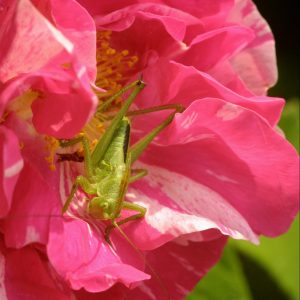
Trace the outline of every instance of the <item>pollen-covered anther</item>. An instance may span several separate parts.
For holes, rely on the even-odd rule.
[[[94,139],[91,144],[92,149],[97,145],[98,141],[98,139]]]
[[[104,124],[102,123],[100,123],[96,126],[100,133],[104,133],[105,129]]]
[[[99,99],[106,98],[120,90],[125,83],[130,77],[132,70],[139,58],[135,55],[130,55],[129,50],[125,49],[119,50],[111,46],[112,32],[110,31],[97,31],[97,51],[96,55],[97,63],[97,74],[96,85],[106,90],[106,93],[98,93]]]
[[[55,157],[57,150],[58,149],[60,145],[58,140],[56,138],[49,136],[44,136],[44,139],[46,143],[45,148],[49,155],[45,157],[45,159],[48,163],[50,170],[54,171],[55,169],[56,171],[55,161]]]

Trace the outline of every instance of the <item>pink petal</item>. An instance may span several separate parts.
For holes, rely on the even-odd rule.
[[[44,91],[42,97],[34,101],[32,105],[33,118],[32,121],[36,129],[40,133],[45,134],[59,138],[71,138],[81,130],[83,126],[87,123],[93,113],[98,102],[97,98],[93,93],[90,87],[85,86],[85,81],[78,78],[68,78],[65,82],[53,80],[45,75],[42,82],[37,82],[37,85],[44,85],[47,87]],[[61,90],[61,93],[56,93],[52,88],[52,84]]]
[[[170,6],[186,12],[200,19],[207,29],[217,27],[221,25],[224,21],[228,13],[234,4],[234,1],[230,0],[217,0],[213,1],[207,0],[195,0],[186,2],[179,0],[165,0],[163,2]]]
[[[96,106],[98,101],[91,88],[86,74],[83,68],[81,73],[75,73],[71,70],[67,71],[61,70],[50,70],[46,68],[45,70],[36,71],[29,74],[23,75],[5,84],[1,92],[0,113],[4,111],[7,103],[30,89],[39,92],[39,97],[32,103],[33,123],[39,133],[50,135],[59,138],[70,138],[79,132],[92,115]]]
[[[242,96],[234,92],[223,86],[206,73],[199,71],[192,67],[187,67],[177,63],[164,60],[160,60],[154,65],[146,69],[143,73],[144,79],[147,85],[137,103],[140,107],[149,107],[156,105],[171,103],[180,103],[187,107],[195,100],[210,97],[220,98],[231,103],[236,104],[254,111],[258,113],[266,119],[273,126],[278,122],[282,108],[284,104],[284,99],[268,97],[248,97]]]
[[[131,26],[137,19],[141,19],[146,23],[152,20],[156,20],[160,22],[164,27],[166,31],[174,40],[181,41],[184,37],[187,24],[196,22],[196,18],[193,17],[179,10],[172,9],[164,5],[148,3],[143,4],[139,4],[128,6],[104,16],[99,16],[95,18],[96,24],[102,28],[104,28],[115,31],[123,31]]]
[[[149,170],[149,174],[145,179],[135,184],[135,188],[129,190],[128,199],[147,208],[147,213],[143,221],[129,223],[127,233],[139,247],[146,250],[158,247],[170,240],[182,235],[199,232],[203,232],[203,235],[198,237],[205,241],[208,237],[205,231],[213,229],[218,229],[222,234],[231,236],[237,239],[248,239],[254,243],[258,243],[257,237],[253,232],[246,220],[244,216],[239,213],[237,209],[218,193],[204,185],[188,177],[164,168],[138,163],[135,167]]]
[[[78,59],[87,69],[91,82],[94,82],[96,75],[96,32],[94,20],[92,18],[84,8],[79,5],[76,1],[72,0],[59,1],[57,0],[53,0],[49,1],[45,1],[49,3],[47,8],[51,8],[50,12],[44,11],[45,14],[50,14],[57,28],[67,39],[71,41],[74,47],[73,51]],[[43,3],[36,3],[40,6]]]
[[[21,0],[19,1],[13,1],[5,7],[5,13],[1,23],[2,32],[1,30],[0,41],[1,45],[5,45],[0,57],[0,81],[4,82],[22,73],[26,73],[34,71],[42,67],[55,57],[60,54],[66,51],[70,53],[73,47],[71,43],[58,31],[50,24],[50,22],[41,15],[29,0]]]
[[[42,175],[34,166],[26,162],[15,189],[12,207],[8,216],[6,217],[4,225],[5,239],[6,244],[10,247],[19,248],[31,243],[38,242],[44,244],[46,244],[48,240],[49,228],[49,222],[52,215],[58,215],[60,201],[58,198],[57,192],[50,183],[55,175],[49,170]],[[48,179],[46,176],[48,174]]]
[[[253,42],[248,45],[241,53],[232,58],[231,63],[233,67],[245,82],[248,88],[258,95],[265,95],[269,87],[273,86],[277,80],[277,74],[276,57],[274,39],[271,31],[266,21],[261,16],[253,2],[249,0],[238,0],[230,15],[229,21],[244,25],[252,29],[256,36]]]
[[[88,292],[83,289],[80,290],[75,292],[76,298],[78,300],[100,300],[98,299],[105,300],[124,300],[126,296],[126,292],[128,292],[128,289],[124,286],[120,284],[115,284],[113,287],[106,291],[104,291],[100,293],[90,293]]]
[[[198,22],[194,17],[177,10],[161,5],[147,3],[134,5],[114,12],[105,16],[97,16],[96,21],[97,27],[102,29],[114,31],[111,42],[115,48],[121,50],[126,49],[135,54],[139,57],[139,69],[145,65],[153,63],[158,56],[162,56],[171,57],[183,51],[182,41],[184,37],[187,24],[192,24]]]
[[[118,282],[122,283],[128,287],[139,281],[149,279],[149,275],[137,269],[136,266],[141,267],[142,262],[139,257],[128,244],[124,243],[124,239],[117,242],[117,247],[116,252],[112,251],[109,245],[104,240],[102,231],[91,226],[83,220],[69,219],[71,220],[53,219],[51,225],[50,238],[47,250],[49,259],[59,274],[71,285],[72,289],[78,290],[82,288],[90,292],[97,292],[104,291],[108,289]],[[118,247],[119,243],[123,244],[123,248]]]
[[[38,252],[33,247],[27,247],[20,250],[10,250],[4,249],[4,246],[0,246],[0,267],[2,271],[2,285],[0,291],[0,299],[19,299],[34,300],[38,299],[53,300],[51,299],[66,300],[71,298],[70,291],[63,290],[61,285],[56,282],[52,276],[50,268],[46,261],[42,259]],[[1,252],[5,253],[3,257]]]
[[[24,164],[23,160],[21,156],[19,142],[17,138],[13,132],[9,129],[3,126],[0,126],[0,190],[0,218],[4,217],[8,212],[10,208],[15,187],[20,173],[22,169]]]
[[[183,238],[166,244],[151,252],[146,256],[149,266],[157,272],[157,276],[152,276],[151,280],[143,282],[140,286],[130,292],[127,299],[136,300],[141,299],[145,300],[164,299],[181,300],[191,291],[196,284],[219,259],[226,241],[225,237],[207,242],[191,242]]]
[[[182,64],[194,67],[202,71],[208,70],[221,61],[224,61],[238,52],[253,40],[254,36],[251,30],[238,26],[232,26],[214,30],[213,30],[198,36],[193,40],[191,44],[183,54],[175,59]]]
[[[286,231],[290,225],[298,211],[299,184],[298,155],[292,146],[257,114],[242,107],[216,99],[205,99],[195,102],[182,114],[178,114],[175,120],[155,143],[163,146],[151,146],[142,158],[147,164],[156,166],[149,170],[159,170],[160,175],[167,170],[169,175],[161,180],[150,181],[151,175],[136,183],[150,199],[157,199],[153,206],[149,205],[149,214],[155,213],[157,205],[163,205],[172,210],[181,211],[183,206],[187,212],[191,209],[191,215],[196,215],[192,199],[199,199],[199,201],[209,201],[209,204],[196,206],[197,210],[203,210],[203,217],[216,204],[215,197],[208,195],[201,200],[201,195],[197,189],[193,190],[191,185],[179,190],[172,185],[166,186],[165,184],[174,181],[176,177],[188,178],[194,182],[205,186],[219,195],[247,221],[255,233],[270,236],[276,236]],[[225,204],[219,210],[219,218],[224,218],[230,212]],[[176,223],[172,224],[174,232],[184,225]],[[173,201],[171,202],[164,196],[169,196]],[[236,218],[230,222],[237,222]]]
[[[37,242],[45,244],[48,240],[49,222],[51,215],[57,215],[61,208],[61,201],[58,193],[59,181],[58,173],[50,170],[49,165],[44,158],[50,154],[45,151],[45,142],[38,137],[31,135],[28,130],[24,130],[27,125],[11,116],[6,121],[7,126],[14,130],[20,141],[24,145],[22,149],[22,156],[25,162],[24,167],[19,175],[19,179],[15,187],[11,209],[4,222],[5,241],[8,246],[17,248],[22,247],[27,244]]]
[[[185,12],[190,15],[192,15],[204,21],[207,27],[209,26],[212,27],[213,25],[222,23],[226,17],[233,4],[233,0],[217,0],[213,2],[206,0],[201,0],[185,2],[180,0],[157,0],[155,1],[150,1],[154,3],[158,6],[165,5],[165,10],[170,12],[171,11],[175,11],[175,9],[179,12]],[[121,10],[131,5],[139,3],[139,8],[149,4],[149,1],[126,0],[122,0],[116,1],[105,0],[100,3],[95,4],[94,0],[80,0],[79,2],[93,15],[106,15],[115,11]]]
[[[230,89],[236,93],[240,94],[242,96],[251,97],[255,96],[254,95],[246,86],[242,79],[239,75],[234,69],[231,65],[229,61],[220,61],[222,62],[218,62],[213,68],[206,72],[210,75],[225,87]]]
[[[97,15],[104,15],[123,8],[130,5],[134,4],[138,1],[136,0],[121,0],[115,1],[105,0],[98,3],[97,3],[93,0],[79,0],[78,2],[88,10],[88,11],[92,16]]]
[[[72,23],[69,18],[62,21],[55,5],[51,9],[52,17],[56,18],[65,33],[77,43],[76,47],[44,16],[27,0],[21,0],[6,6],[6,17],[2,21],[3,30],[1,31],[0,40],[10,47],[0,53],[0,81],[5,82],[1,88],[1,94],[0,113],[2,114],[8,102],[31,89],[39,93],[39,99],[34,101],[33,110],[33,122],[37,129],[41,133],[63,138],[73,137],[80,130],[90,117],[96,106],[97,100],[90,86],[91,77],[95,77],[95,31],[93,22],[84,9],[75,2],[69,1],[63,3],[71,10],[76,12],[81,17]],[[78,21],[81,25],[79,29]]]

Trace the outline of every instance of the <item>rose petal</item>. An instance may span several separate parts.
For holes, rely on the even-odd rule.
[[[31,107],[33,114],[33,123],[37,130],[41,133],[53,136],[59,138],[70,138],[79,132],[93,113],[98,101],[91,88],[83,66],[82,72],[77,74],[72,70],[67,71],[59,70],[53,72],[48,69],[38,71],[23,75],[7,83],[0,92],[1,96],[0,109],[0,114],[4,111],[9,101],[21,97],[27,92],[31,90],[35,91],[37,95]]]
[[[145,282],[129,293],[129,299],[134,300],[143,299],[143,300],[166,299],[181,300],[191,291],[196,284],[219,259],[227,239],[223,238],[207,242],[191,242],[183,239],[168,243],[161,247],[151,252],[147,256],[148,265],[158,274],[152,276],[151,280]]]
[[[0,199],[1,197],[0,206],[0,218],[4,217],[8,212],[10,208],[12,201],[13,193],[20,173],[22,169],[24,164],[23,160],[21,156],[19,143],[18,139],[12,131],[8,129],[3,126],[0,126],[0,190]]]
[[[208,70],[221,61],[225,60],[237,53],[249,43],[253,40],[254,36],[251,30],[238,26],[231,26],[210,31],[196,37],[186,51],[178,57],[176,57],[176,61],[188,66],[193,66],[202,71],[206,71]]]
[[[218,229],[222,234],[231,236],[237,239],[248,239],[254,243],[258,243],[258,239],[247,222],[244,216],[239,213],[237,209],[218,193],[204,185],[178,173],[162,168],[139,163],[136,167],[148,170],[149,174],[144,180],[135,184],[135,189],[130,189],[128,199],[148,209],[147,214],[142,222],[132,222],[129,226],[133,227],[127,232],[137,245],[143,249],[152,249],[162,245],[166,242],[179,236],[211,229]]]
[[[205,99],[195,102],[182,114],[178,114],[175,120],[157,141],[162,147],[152,145],[144,154],[143,161],[150,165],[159,166],[176,174],[181,174],[199,183],[203,184],[219,194],[235,208],[245,218],[256,233],[271,236],[275,236],[286,231],[294,218],[298,211],[299,182],[298,155],[291,145],[258,115],[250,110],[216,99]],[[186,194],[182,194],[183,199]]]
[[[120,284],[115,284],[113,287],[106,291],[104,291],[100,293],[90,293],[88,292],[83,289],[80,290],[75,292],[76,298],[78,300],[100,300],[98,299],[105,300],[124,300],[128,291],[128,289],[124,286]]]
[[[35,249],[31,247],[27,247],[20,250],[6,250],[3,245],[0,248],[0,268],[3,282],[0,291],[0,299],[26,299],[31,300],[38,299],[53,300],[51,299],[66,300],[71,298],[70,291],[61,289],[63,288],[57,284],[52,276],[51,271],[47,262],[43,260]]]
[[[231,64],[236,71],[243,79],[249,89],[258,95],[266,95],[267,89],[275,84],[277,80],[277,73],[276,58],[274,38],[270,28],[265,20],[261,16],[253,2],[249,0],[238,0],[231,13],[229,20],[246,26],[252,29],[256,36],[253,42],[248,45],[244,50],[231,59]]]
[[[284,103],[283,99],[268,97],[247,97],[237,94],[223,86],[206,73],[199,71],[192,67],[187,67],[177,63],[164,60],[160,60],[156,64],[149,67],[143,72],[144,79],[148,84],[136,104],[141,107],[150,107],[156,105],[171,103],[180,103],[187,107],[194,101],[202,98],[211,97],[219,98],[234,104],[236,104],[255,111],[268,120],[272,127],[278,122]]]
[[[19,175],[19,179],[16,185],[11,209],[4,223],[5,241],[8,246],[17,248],[22,247],[27,244],[37,242],[45,244],[48,240],[49,222],[51,215],[57,215],[61,208],[61,201],[58,192],[59,181],[58,174],[50,170],[49,165],[44,158],[50,154],[45,151],[45,146],[44,142],[40,137],[32,136],[30,130],[24,130],[26,124],[11,115],[6,121],[6,125],[13,129],[19,138],[20,142],[24,145],[22,149],[22,156],[24,159],[24,167]]]
[[[52,58],[57,56],[64,51],[71,52],[73,47],[72,44],[41,15],[29,0],[21,0],[19,1],[12,1],[8,7],[5,16],[2,20],[1,28],[3,28],[0,37],[1,44],[7,45],[6,51],[1,51],[0,62],[0,81],[4,82],[22,73],[28,73],[39,69],[49,62]]]
[[[104,291],[108,289],[118,282],[122,283],[128,287],[139,281],[149,279],[149,276],[143,272],[138,270],[135,266],[141,267],[141,261],[139,257],[128,244],[123,250],[119,248],[114,252],[104,239],[103,233],[82,220],[69,219],[71,220],[53,219],[51,224],[50,237],[48,247],[48,255],[51,262],[59,274],[71,285],[72,289],[78,290],[82,288],[90,292],[97,292]],[[127,254],[122,256],[122,252]]]
[[[79,5],[76,1],[68,0],[62,2],[57,0],[51,0],[51,14],[57,28],[67,38],[71,41],[74,47],[74,52],[79,60],[87,69],[91,82],[94,82],[96,75],[96,55],[95,57],[96,49],[96,32],[94,20],[92,18],[84,8]]]

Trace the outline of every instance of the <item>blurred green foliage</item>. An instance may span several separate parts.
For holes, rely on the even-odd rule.
[[[299,105],[300,99],[296,97],[293,97],[289,99],[286,105],[279,124],[280,128],[283,130],[285,134],[287,139],[292,143],[299,153]]]
[[[194,290],[185,300],[277,300],[299,300],[299,215],[287,233],[279,237],[273,239],[262,237],[260,245],[256,246],[244,241],[230,240],[226,248],[220,261],[202,281],[196,286]],[[288,101],[283,113],[282,118],[279,125],[285,133],[287,138],[296,148],[299,153],[299,99],[293,98]]]

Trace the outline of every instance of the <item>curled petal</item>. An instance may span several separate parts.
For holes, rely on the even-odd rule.
[[[124,244],[124,240],[115,243],[123,243],[123,247],[117,248],[116,252],[112,251],[109,244],[104,239],[103,234],[99,229],[97,230],[82,220],[71,220],[53,219],[51,224],[50,237],[48,248],[48,253],[49,259],[59,274],[71,285],[72,289],[78,290],[82,288],[90,292],[97,292],[104,291],[108,289],[118,282],[123,283],[125,286],[130,287],[137,282],[151,278],[150,276],[135,267],[141,267],[142,262],[139,257],[128,244]]]
[[[147,89],[144,90],[137,104],[142,107],[150,107],[156,105],[171,103],[180,103],[187,107],[195,100],[210,97],[219,98],[234,104],[250,109],[259,114],[267,120],[273,126],[278,122],[284,103],[284,99],[261,96],[242,96],[230,90],[219,83],[213,78],[206,73],[197,70],[193,67],[189,67],[173,62],[168,62],[165,60],[161,60],[154,65],[146,69],[143,74],[146,82],[149,82]]]
[[[185,52],[183,52],[180,56],[176,57],[176,61],[188,66],[193,66],[202,71],[207,71],[222,61],[226,60],[238,52],[253,40],[254,34],[248,28],[239,26],[230,26],[210,31],[196,37],[191,43]]]
[[[58,70],[50,73],[47,69],[20,76],[4,85],[1,95],[0,110],[4,111],[10,101],[23,94],[28,91],[33,90],[37,95],[33,101],[31,108],[33,116],[32,121],[36,129],[40,133],[45,134],[59,138],[72,138],[75,134],[79,132],[92,115],[98,102],[97,98],[94,94],[90,86],[83,66],[82,73],[76,74],[71,70],[68,72],[62,70]]]
[[[253,2],[249,0],[238,0],[229,17],[229,21],[238,23],[248,27],[255,33],[256,37],[244,50],[231,59],[231,64],[244,81],[249,89],[258,95],[265,95],[269,87],[273,86],[276,82],[278,77],[277,72],[275,47],[274,38],[270,28],[265,20],[261,16]]]
[[[84,8],[79,5],[75,0],[67,0],[62,2],[58,0],[48,0],[41,2],[37,2],[36,7],[46,16],[52,21],[55,26],[73,45],[73,52],[82,65],[86,67],[91,82],[94,82],[96,75],[96,32],[94,20],[92,18]]]

